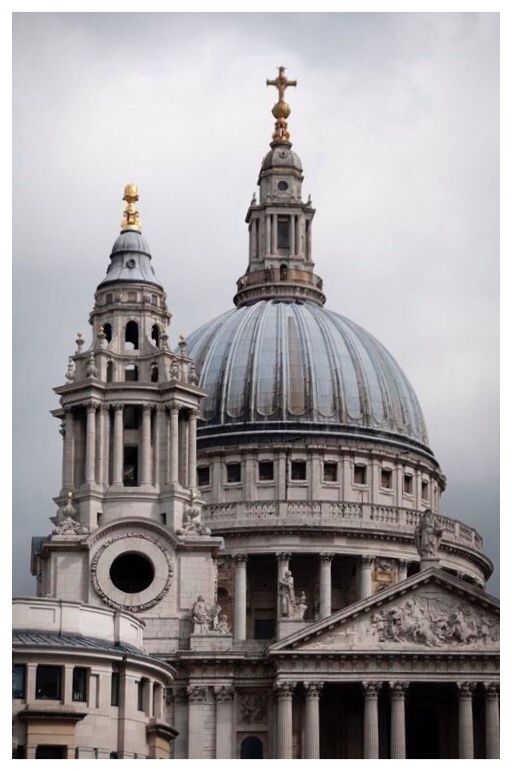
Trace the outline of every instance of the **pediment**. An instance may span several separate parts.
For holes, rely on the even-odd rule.
[[[499,652],[499,604],[495,598],[456,579],[440,570],[430,569],[409,578],[393,586],[311,625],[271,646],[268,653],[297,652],[341,652],[345,651],[398,652]]]

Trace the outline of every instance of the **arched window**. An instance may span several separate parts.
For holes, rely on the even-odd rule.
[[[154,383],[158,382],[159,371],[158,366],[157,364],[153,364],[151,365],[150,376],[151,382],[155,382]]]
[[[134,321],[129,321],[126,326],[125,331],[125,350],[137,350],[139,347],[139,333],[138,324]]]
[[[282,264],[280,267],[280,280],[285,282],[288,278],[288,268],[286,264]]]
[[[130,382],[138,381],[138,368],[135,364],[131,364],[126,367],[125,372],[125,381]]]
[[[114,365],[112,361],[108,361],[107,363],[106,374],[106,381],[109,382],[113,382],[114,378]]]
[[[107,342],[110,343],[112,339],[112,327],[110,323],[106,323],[103,325],[103,329],[105,336]]]
[[[152,327],[151,334],[151,338],[156,346],[159,347],[160,339],[160,330],[158,325],[155,323]]]
[[[260,738],[253,736],[248,736],[243,739],[240,748],[240,759],[263,759],[263,745]]]

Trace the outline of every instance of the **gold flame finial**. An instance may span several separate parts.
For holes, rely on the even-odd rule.
[[[121,224],[122,230],[130,230],[141,231],[141,224],[139,212],[134,204],[139,200],[138,187],[134,184],[127,184],[124,189],[124,193],[123,200],[126,201],[127,205],[123,213],[123,218]]]
[[[290,144],[290,136],[286,119],[290,116],[291,109],[284,99],[286,87],[298,85],[296,80],[288,80],[285,74],[285,67],[281,65],[278,69],[278,77],[273,80],[266,79],[266,85],[275,86],[278,90],[279,99],[272,109],[272,113],[276,119],[275,128],[272,138],[273,142],[281,144],[283,143]]]

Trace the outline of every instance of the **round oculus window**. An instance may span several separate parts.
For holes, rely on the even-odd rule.
[[[117,589],[128,594],[137,594],[145,590],[152,584],[155,574],[154,566],[150,559],[142,553],[131,552],[133,553],[124,553],[115,558],[111,565],[109,573],[111,581]]]
[[[136,263],[135,259],[131,258],[127,260],[126,265],[127,268],[131,269],[135,268],[136,264]]]
[[[284,191],[286,191],[288,188],[288,183],[285,181],[279,181],[277,186],[279,190]]]

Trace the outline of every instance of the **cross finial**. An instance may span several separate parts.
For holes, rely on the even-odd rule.
[[[289,134],[286,120],[289,116],[291,112],[289,105],[285,102],[284,97],[285,91],[288,86],[297,86],[297,81],[288,79],[285,74],[285,67],[281,65],[278,69],[278,76],[275,80],[266,79],[266,85],[275,86],[278,90],[279,99],[272,109],[272,113],[276,119],[275,129],[273,136],[273,142],[280,143],[284,143],[288,144],[290,136]]]

